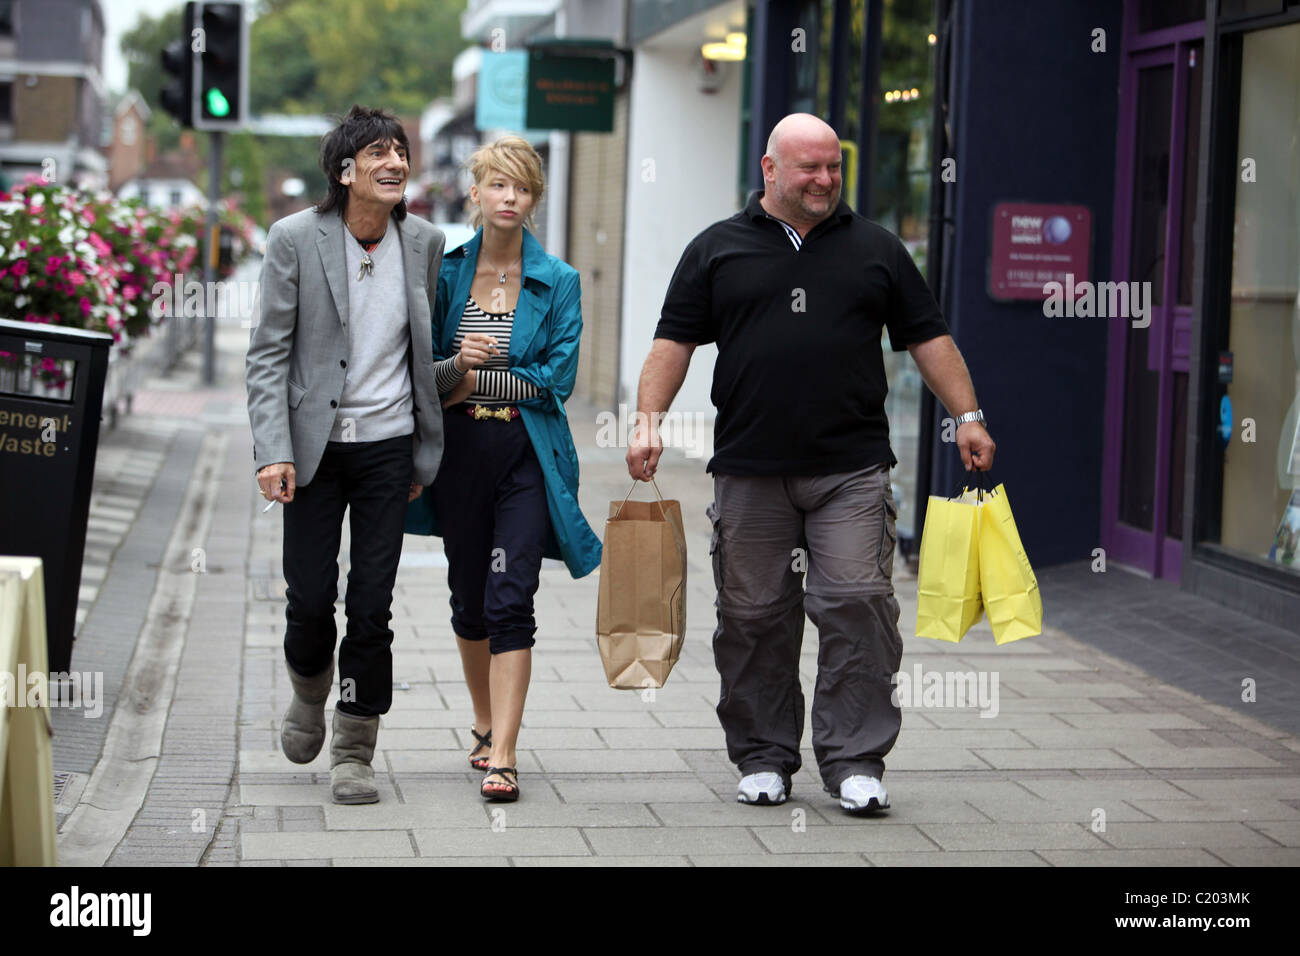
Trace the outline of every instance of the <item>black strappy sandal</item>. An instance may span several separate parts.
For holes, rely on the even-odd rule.
[[[481,795],[490,802],[513,802],[519,799],[520,792],[517,770],[509,767],[503,768],[490,767],[487,771],[481,789]],[[496,783],[492,785],[499,787],[503,786],[507,789],[499,790],[487,790],[488,785],[487,778],[495,774],[504,777],[506,773],[515,776],[516,782],[512,784],[507,779],[504,784]]]
[[[486,755],[479,757],[474,756],[486,748],[490,751],[492,729],[482,736],[471,726],[471,733],[478,742],[469,755],[469,763],[474,770],[483,771],[487,769],[490,763],[490,756]]]

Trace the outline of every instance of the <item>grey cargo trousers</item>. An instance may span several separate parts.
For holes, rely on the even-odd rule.
[[[902,712],[891,702],[892,678],[901,665],[902,641],[897,625],[900,612],[892,587],[897,513],[885,464],[853,472],[812,477],[761,477],[714,474],[714,501],[707,511],[713,525],[710,550],[718,595],[714,653],[722,684],[717,713],[724,729],[729,757],[744,774],[776,770],[786,781],[801,768],[800,746],[806,709],[798,670],[805,611],[819,631],[818,665],[812,713],[812,746],[825,787],[835,794],[845,778],[859,773],[882,778],[885,758],[897,739]]]

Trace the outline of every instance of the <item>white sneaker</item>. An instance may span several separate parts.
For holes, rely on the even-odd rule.
[[[738,782],[737,801],[741,803],[760,805],[778,805],[784,803],[787,797],[785,784],[780,774],[775,772],[760,772],[745,776]]]
[[[852,813],[865,813],[888,808],[889,804],[886,790],[878,778],[864,775],[853,775],[842,782],[839,791],[839,797],[842,808]]]

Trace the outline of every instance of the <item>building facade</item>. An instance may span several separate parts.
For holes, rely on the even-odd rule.
[[[1098,558],[1184,587],[1277,624],[1300,622],[1300,309],[1300,4],[1278,0],[1113,0],[1087,3],[939,3],[946,36],[938,69],[952,130],[940,153],[956,160],[956,181],[937,184],[947,242],[939,283],[944,305],[1000,445],[997,468],[1014,497],[1021,532],[1031,558],[1043,564]],[[1090,210],[1092,227],[1091,281],[1129,289],[1129,307],[1116,315],[1053,310],[1040,301],[1004,301],[993,294],[992,209],[1006,201],[1071,204]],[[930,417],[926,435],[928,491],[940,494],[958,480],[955,456]]]
[[[1029,557],[1037,567],[1075,561],[1162,578],[1277,624],[1300,622],[1300,178],[1300,8],[1297,0],[1004,0],[628,0],[623,35],[632,63],[614,138],[568,137],[564,243],[551,251],[582,261],[584,288],[597,289],[613,259],[611,194],[624,190],[617,329],[606,335],[609,296],[591,296],[584,345],[585,394],[604,407],[630,405],[669,279],[683,248],[702,228],[735,212],[761,180],[759,164],[771,126],[788,112],[809,111],[832,123],[844,146],[844,199],[900,236],[931,283],[969,367],[999,449],[995,478],[1007,485]],[[914,554],[930,494],[950,495],[962,476],[949,415],[923,386],[909,356],[886,350],[900,540]],[[710,414],[713,347],[699,348],[674,410]],[[621,134],[627,136],[621,180],[607,171]],[[705,57],[706,45],[739,50],[727,59]],[[576,13],[564,27],[571,35],[584,32]],[[611,342],[616,342],[616,371],[605,371]]]
[[[131,90],[119,100],[112,112],[112,136],[106,151],[108,166],[108,189],[115,192],[123,183],[140,175],[148,163],[154,158],[152,145],[147,128],[151,111],[137,91]]]
[[[81,186],[102,187],[107,184],[107,162],[100,149],[104,126],[105,89],[102,74],[104,23],[100,0],[0,0],[0,170],[12,181],[30,173]]]

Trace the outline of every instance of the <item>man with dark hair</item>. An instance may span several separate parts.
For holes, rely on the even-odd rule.
[[[805,612],[819,630],[818,670],[812,712],[812,745],[824,785],[851,814],[888,808],[883,762],[898,736],[902,714],[891,696],[903,649],[892,579],[896,529],[889,470],[894,464],[884,403],[887,390],[880,339],[887,328],[893,350],[908,349],[925,381],[960,423],[955,437],[965,466],[988,470],[995,454],[969,374],[930,292],[900,239],[855,213],[841,199],[841,144],[833,129],[815,116],[794,113],[775,125],[762,164],[764,184],[741,212],[704,230],[686,247],[671,282],[638,389],[638,430],[626,458],[631,477],[649,481],[663,452],[656,426],[683,382],[696,345],[717,342],[712,395],[717,406],[716,453],[707,468],[714,474],[711,555],[718,594],[714,654],[722,682],[718,713],[731,759],[740,768],[739,803],[769,805],[784,803],[800,763],[805,707],[798,668]]]
[[[407,506],[436,475],[443,448],[442,418],[432,360],[431,323],[445,236],[426,221],[405,215],[409,141],[398,120],[387,112],[355,106],[321,142],[321,165],[330,187],[320,204],[276,222],[268,233],[262,277],[260,315],[250,337],[246,375],[257,482],[265,499],[284,504],[283,566],[287,601],[284,649],[293,698],[281,728],[281,750],[294,763],[310,763],[320,751],[325,737],[325,702],[333,685],[338,557],[345,508],[350,512],[351,560],[345,602],[348,628],[339,648],[340,694],[333,721],[331,784],[334,803],[373,803],[379,799],[371,766],[380,718],[390,708],[392,684],[390,610]]]

